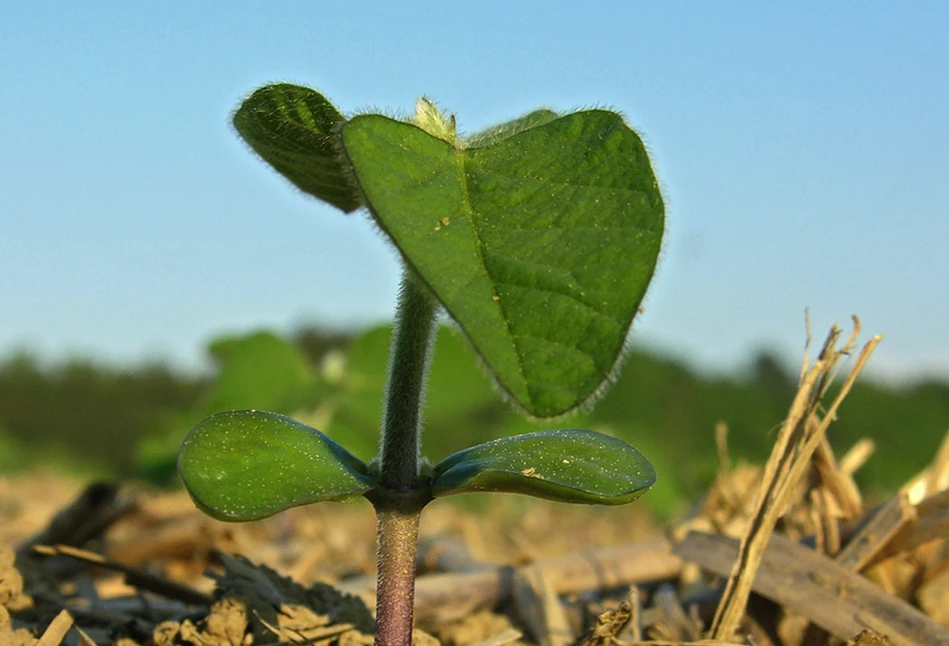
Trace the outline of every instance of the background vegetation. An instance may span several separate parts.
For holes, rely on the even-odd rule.
[[[266,332],[219,339],[208,348],[215,364],[214,374],[204,377],[176,373],[159,364],[123,370],[83,359],[46,367],[27,354],[17,354],[0,363],[0,471],[8,472],[48,465],[99,475],[144,478],[160,484],[174,484],[174,457],[189,426],[210,413],[233,408],[260,408],[293,415],[329,434],[365,460],[375,455],[390,330],[379,326],[355,337],[306,329],[288,340]],[[561,420],[536,423],[524,419],[501,399],[461,337],[447,326],[440,331],[428,392],[423,452],[433,460],[475,443],[510,434],[551,427],[588,427],[620,436],[644,451],[656,466],[661,482],[647,498],[655,508],[667,511],[701,494],[717,469],[713,429],[718,420],[727,422],[733,459],[763,460],[796,389],[796,375],[767,352],[758,354],[741,374],[703,375],[681,362],[634,347],[614,385],[593,409]],[[895,387],[862,379],[843,405],[838,422],[830,428],[832,443],[841,452],[865,436],[877,443],[877,453],[859,475],[867,491],[893,490],[928,462],[949,426],[949,384],[931,381]]]

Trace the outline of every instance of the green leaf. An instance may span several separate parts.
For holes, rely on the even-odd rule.
[[[535,126],[542,125],[556,119],[559,115],[554,111],[547,109],[539,109],[521,117],[493,126],[466,138],[465,144],[467,148],[489,145]]]
[[[178,461],[179,472],[190,494],[198,506],[215,518],[231,521],[248,521],[266,517],[295,506],[322,501],[343,501],[360,497],[375,486],[375,480],[364,463],[317,430],[279,414],[250,410],[219,413],[203,420],[192,429],[180,449]]]
[[[339,111],[322,95],[309,88],[288,84],[277,84],[263,87],[257,90],[239,106],[233,117],[234,126],[239,134],[257,154],[301,190],[346,212],[354,211],[361,205],[358,190],[352,183],[348,171],[340,159],[335,131],[339,124],[345,120]]]
[[[613,112],[594,110],[553,118],[548,111],[526,117],[477,139],[478,145],[451,144],[415,126],[378,115],[360,115],[342,125],[342,144],[372,215],[465,333],[502,386],[530,414],[545,417],[565,413],[592,397],[609,377],[619,359],[625,338],[652,276],[660,251],[665,207],[642,140]]]
[[[314,402],[317,394],[317,378],[313,368],[301,350],[290,342],[268,332],[257,332],[246,335],[216,339],[210,347],[210,352],[222,366],[212,391],[204,399],[199,410],[202,416],[223,410],[236,409],[264,409],[279,412],[290,412]]]
[[[435,465],[431,476],[433,493],[437,497],[459,493],[479,491],[518,493],[564,502],[611,505],[625,504],[638,498],[656,482],[656,475],[652,466],[640,452],[621,440],[588,430],[570,429],[543,431],[496,440],[458,452]]]

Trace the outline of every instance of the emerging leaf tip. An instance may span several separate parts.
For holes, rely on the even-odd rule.
[[[452,144],[456,143],[457,137],[455,117],[453,113],[447,117],[438,108],[434,102],[426,97],[422,96],[417,101],[413,121],[416,125],[429,134]]]

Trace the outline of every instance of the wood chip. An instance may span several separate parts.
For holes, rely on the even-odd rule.
[[[862,497],[853,478],[840,467],[837,461],[826,435],[824,434],[814,453],[814,466],[820,482],[820,488],[833,498],[836,505],[836,511],[840,518],[854,518],[860,515],[863,509]]]
[[[836,556],[835,561],[844,568],[856,572],[863,570],[887,545],[895,534],[916,518],[916,510],[909,502],[905,494],[899,493],[877,510],[859,532],[849,540],[847,544]]]
[[[265,628],[273,633],[281,643],[296,644],[309,644],[315,641],[336,636],[354,629],[352,624],[336,624],[331,626],[321,625],[313,625],[309,627],[296,628],[271,624],[258,616],[257,618]]]
[[[97,644],[87,633],[77,626],[76,630],[79,636],[79,646],[98,646]]]
[[[655,606],[661,613],[650,632],[654,633],[659,637],[672,640],[691,641],[698,640],[701,636],[701,625],[697,625],[686,612],[679,601],[674,587],[663,583],[656,592],[653,599]]]
[[[419,571],[438,572],[467,572],[488,569],[492,566],[474,559],[465,543],[456,537],[443,535],[421,541],[418,552],[417,565]]]
[[[540,569],[556,593],[562,595],[590,590],[625,587],[633,584],[674,579],[679,575],[683,564],[681,559],[672,553],[669,541],[660,535],[635,544],[593,549],[549,559],[542,559],[527,567]],[[509,566],[493,566],[489,569],[470,572],[422,575],[416,581],[415,617],[417,622],[438,625],[457,620],[480,609],[496,607],[511,598],[515,569]],[[374,605],[375,577],[363,577],[337,584],[339,590],[360,596],[370,607]]]
[[[514,599],[521,619],[534,635],[539,646],[567,646],[575,641],[576,637],[573,633],[557,594],[550,582],[545,578],[542,570],[538,568],[525,568],[515,576],[514,587]]]
[[[893,536],[890,542],[877,553],[870,564],[886,559],[899,553],[912,551],[928,542],[949,537],[949,489],[925,498],[915,505],[915,511],[916,519],[909,522]]]
[[[62,610],[50,624],[36,643],[36,646],[59,646],[74,623],[73,618],[67,610]]]
[[[634,585],[630,589],[624,602],[629,606],[630,613],[630,617],[625,628],[619,632],[619,636],[624,637],[628,634],[631,641],[642,641],[643,611],[642,600],[639,587]]]
[[[805,617],[841,639],[848,639],[867,628],[886,634],[895,646],[946,646],[949,642],[949,630],[936,624],[921,612],[900,599],[888,595],[863,577],[841,567],[832,560],[779,535],[773,535],[760,563],[752,590],[784,606],[790,611]],[[693,532],[673,548],[676,553],[714,573],[724,575],[730,572],[738,554],[738,542],[731,538]]]
[[[949,628],[949,567],[921,586],[916,593],[920,606],[935,621],[941,625]]]
[[[856,473],[869,459],[875,451],[876,447],[875,443],[870,438],[862,438],[847,451],[839,461],[839,467],[842,472],[850,476]]]

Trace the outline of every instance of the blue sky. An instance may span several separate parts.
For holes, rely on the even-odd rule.
[[[907,377],[949,373],[949,191],[949,3],[600,2],[587,4],[547,2],[377,3],[351,2],[9,2],[0,6],[0,357],[22,347],[52,359],[77,354],[124,362],[166,356],[185,366],[201,365],[205,342],[216,334],[265,327],[288,331],[303,323],[366,324],[389,318],[399,275],[395,256],[362,215],[345,216],[298,193],[250,154],[229,129],[228,115],[243,95],[267,81],[292,81],[318,88],[346,112],[372,107],[409,111],[420,94],[432,96],[470,132],[543,105],[561,110],[600,104],[622,110],[649,146],[669,204],[664,256],[633,338],[711,369],[740,365],[755,348],[770,347],[796,363],[804,343],[804,309],[809,306],[815,336],[857,312],[867,332],[887,335],[871,365],[877,374]]]

